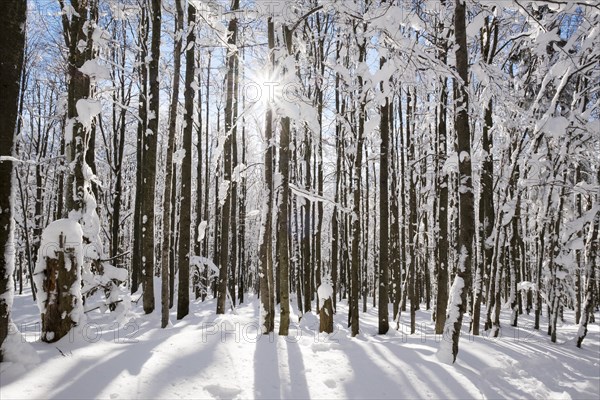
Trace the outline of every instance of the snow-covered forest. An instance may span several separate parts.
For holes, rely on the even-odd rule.
[[[591,0],[0,0],[0,281],[0,398],[599,398],[600,383],[600,3]]]

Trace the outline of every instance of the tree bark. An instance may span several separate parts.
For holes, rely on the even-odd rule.
[[[151,59],[149,63],[149,94],[147,124],[148,130],[144,133],[143,160],[142,196],[141,212],[142,216],[142,279],[144,288],[143,297],[143,307],[146,314],[153,312],[155,307],[154,285],[155,247],[155,227],[154,220],[155,210],[154,205],[156,181],[156,163],[160,92],[159,71],[161,23],[161,0],[152,0],[152,20]]]
[[[272,244],[273,190],[274,190],[273,179],[273,166],[274,150],[272,142],[273,135],[271,102],[268,102],[265,114],[265,136],[266,148],[264,158],[264,175],[265,179],[263,212],[259,246],[259,282],[261,307],[261,329],[263,334],[267,334],[274,331],[274,316],[275,310],[274,295]],[[268,43],[270,52],[269,69],[272,73],[273,65],[274,33],[274,25],[270,17],[267,22],[268,26]]]
[[[439,201],[438,205],[439,209],[438,214],[439,233],[437,239],[437,254],[438,258],[437,269],[437,289],[435,319],[435,330],[436,334],[442,334],[446,319],[446,309],[448,301],[448,252],[449,248],[448,233],[448,173],[440,167],[438,170],[439,178],[438,193],[439,197]],[[438,152],[441,160],[445,160],[447,156],[447,96],[447,79],[442,79],[442,84],[440,102],[438,130],[438,140],[439,148]],[[445,62],[446,58],[445,52],[442,58]],[[439,166],[444,166],[441,162]]]
[[[351,222],[351,260],[350,283],[351,289],[349,305],[349,314],[351,329],[351,334],[353,338],[359,334],[359,284],[360,254],[359,250],[361,233],[360,224],[361,188],[362,165],[362,161],[364,137],[364,128],[366,101],[363,86],[363,78],[360,74],[358,77],[358,126],[356,136],[356,145],[354,159],[352,182],[352,188],[353,202]],[[363,39],[362,44],[359,45],[359,63],[364,62],[366,55],[366,40]]]
[[[593,222],[591,239],[590,239],[587,252],[586,277],[586,290],[585,299],[583,304],[581,317],[576,342],[577,347],[581,348],[582,343],[586,336],[588,331],[587,327],[588,323],[593,315],[596,300],[594,294],[594,283],[596,279],[596,274],[595,270],[599,264],[599,256],[598,247],[600,224],[600,212],[597,212]]]
[[[389,142],[389,99],[385,96],[385,104],[380,107],[380,135],[381,139],[380,148],[380,167],[379,184],[380,188],[379,201],[380,216],[379,253],[379,290],[378,313],[378,334],[386,334],[389,329],[388,295],[389,243],[389,207],[388,209],[389,197],[388,189],[389,171],[388,162],[390,149]],[[386,91],[385,82],[380,83],[382,95]],[[384,57],[380,58],[380,69],[383,67],[386,61]]]
[[[174,64],[172,88],[172,95],[169,113],[169,123],[167,145],[166,149],[165,178],[163,197],[163,214],[162,218],[163,224],[163,232],[161,256],[161,327],[164,328],[168,325],[169,317],[169,258],[172,245],[174,241],[173,228],[171,225],[171,215],[174,204],[171,203],[171,192],[173,189],[173,171],[176,167],[173,163],[173,156],[175,145],[175,141],[177,121],[177,112],[179,100],[179,88],[181,64],[183,20],[184,19],[183,8],[180,0],[175,0],[176,9],[177,11],[175,19],[175,41],[173,53]]]
[[[417,274],[418,273],[417,256],[417,243],[418,221],[416,179],[417,181],[416,162],[416,138],[414,134],[414,108],[412,103],[416,104],[416,89],[414,89],[414,100],[412,95],[410,86],[407,90],[406,129],[406,140],[408,148],[407,155],[408,160],[409,200],[408,233],[409,255],[409,261],[407,290],[407,294],[410,301],[410,333],[414,334],[416,330],[416,310],[419,306],[418,301]]]
[[[280,274],[279,278],[280,286],[280,322],[279,335],[286,336],[288,335],[290,321],[289,316],[290,311],[289,298],[289,249],[288,236],[290,231],[289,216],[289,199],[290,195],[289,182],[290,142],[291,124],[290,117],[285,116],[281,118],[281,126],[279,156],[279,172],[281,177],[280,186],[280,192],[281,198],[279,203],[277,220],[278,220],[277,250],[278,268]],[[283,27],[283,39],[287,52],[288,58],[291,54],[292,48],[292,36],[293,32],[285,25]],[[283,73],[285,82],[285,75],[291,72],[284,69]]]
[[[138,43],[140,50],[137,60],[140,64],[139,75],[139,106],[138,111],[139,117],[137,129],[136,156],[136,183],[135,200],[133,222],[133,232],[131,268],[131,294],[137,292],[139,283],[142,279],[142,221],[143,183],[144,171],[143,167],[144,145],[144,138],[147,132],[148,90],[148,67],[146,61],[148,51],[147,47],[149,23],[146,7],[141,7],[141,12],[139,24]]]
[[[190,259],[192,251],[190,242],[192,236],[190,230],[191,226],[192,198],[192,171],[193,167],[192,158],[192,139],[194,112],[193,102],[195,95],[192,85],[195,74],[195,32],[196,10],[193,4],[188,4],[188,30],[186,50],[186,62],[185,81],[184,102],[185,110],[183,136],[183,148],[184,154],[181,169],[181,189],[178,256],[179,264],[177,313],[177,319],[182,319],[189,313]]]
[[[226,90],[225,119],[224,123],[225,137],[223,148],[223,184],[231,186],[232,165],[231,161],[232,151],[232,139],[234,124],[233,118],[234,114],[233,108],[235,105],[234,93],[235,79],[235,67],[237,56],[237,49],[235,48],[237,37],[237,18],[232,18],[229,23],[228,31],[227,67]],[[232,199],[231,193],[233,189],[229,186],[224,194],[225,198],[218,200],[223,201],[221,213],[221,234],[219,258],[219,274],[217,288],[217,314],[224,314],[225,312],[228,287],[228,274],[230,266],[229,243],[231,217]],[[232,10],[236,11],[239,7],[239,0],[234,0],[232,6]]]
[[[457,249],[459,256],[459,262],[448,306],[446,323],[444,329],[444,338],[440,347],[441,357],[444,362],[455,362],[458,354],[458,345],[463,316],[466,310],[467,302],[467,295],[471,288],[471,278],[472,244],[475,226],[474,215],[474,202],[471,167],[471,142],[469,126],[468,109],[469,105],[467,88],[468,82],[468,54],[466,32],[466,5],[464,1],[457,0],[455,7],[455,12],[456,66],[461,82],[457,82],[456,118],[455,125],[457,133],[457,149],[459,161],[459,208],[460,213]]]
[[[493,247],[490,242],[494,224],[495,215],[493,197],[493,161],[492,150],[493,136],[492,132],[493,124],[493,102],[490,98],[484,112],[484,123],[482,133],[482,151],[484,156],[480,181],[479,215],[480,257],[478,261],[473,301],[473,316],[471,324],[471,331],[473,335],[479,335],[481,305],[483,294],[483,285],[484,275],[490,274],[492,268],[491,264],[493,256]],[[483,58],[486,63],[491,64],[495,53],[498,39],[498,20],[494,17],[490,26],[486,21],[485,29],[486,33],[486,41],[483,47]]]
[[[0,99],[0,156],[13,156],[15,134],[17,127],[19,96],[21,92],[20,84],[23,67],[25,44],[25,33],[27,6],[27,2],[22,0],[0,1],[0,14],[5,19],[0,26],[0,90],[1,94]],[[0,161],[0,209],[0,241],[0,248],[5,249],[0,257],[0,362],[3,361],[2,346],[9,333],[10,310],[13,294],[14,251],[13,244],[14,225],[13,214],[13,192],[14,178],[12,161]]]

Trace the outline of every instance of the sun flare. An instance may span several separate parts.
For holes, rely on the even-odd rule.
[[[246,101],[250,104],[254,104],[263,107],[276,102],[281,99],[282,90],[281,83],[274,74],[263,71],[253,71],[244,81],[242,89]]]

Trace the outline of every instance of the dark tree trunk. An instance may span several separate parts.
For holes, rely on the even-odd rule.
[[[264,167],[265,185],[264,194],[265,202],[263,212],[260,242],[259,257],[259,277],[260,299],[262,307],[261,312],[261,329],[263,334],[267,334],[274,331],[274,312],[275,314],[273,271],[272,244],[273,190],[273,167],[274,149],[271,141],[273,136],[272,117],[272,110],[269,102],[265,115],[265,135],[266,149],[264,157]],[[272,21],[269,17],[268,22],[268,42],[271,53],[270,65],[271,69],[273,64],[272,51],[274,47],[274,26]]]
[[[208,225],[209,215],[209,193],[210,187],[209,182],[209,138],[210,116],[210,88],[211,74],[210,72],[211,68],[212,54],[210,50],[208,53],[206,86],[206,114],[205,121],[206,129],[205,140],[204,181],[204,196],[203,219]],[[210,283],[208,277],[208,268],[205,267],[203,272],[204,280],[204,290],[202,296],[202,300],[204,301],[208,293]],[[203,256],[208,258],[209,237],[208,232],[208,226],[205,232],[203,243]],[[217,226],[216,219],[216,214],[215,217],[215,227]]]
[[[196,171],[196,191],[195,214],[196,216],[194,234],[194,254],[197,256],[202,256],[203,248],[203,237],[201,236],[199,227],[203,220],[206,221],[203,217],[203,149],[203,114],[202,103],[203,99],[202,90],[202,73],[199,72],[197,76],[198,82],[197,102],[198,112],[198,122],[196,138],[197,138],[196,149],[197,158]],[[202,269],[200,265],[196,265],[192,274],[193,278],[192,283],[195,299],[203,299],[203,291],[201,286],[202,282]],[[201,67],[199,62],[197,62],[196,69],[201,71]],[[206,237],[206,226],[203,232],[203,236]],[[199,59],[203,58],[200,52],[199,54]],[[208,135],[208,125],[205,133]]]
[[[381,138],[380,149],[380,167],[379,184],[380,188],[379,201],[380,218],[379,251],[379,277],[378,328],[378,334],[386,334],[389,329],[388,294],[389,244],[389,210],[388,205],[389,201],[388,182],[389,169],[388,164],[390,148],[389,143],[389,100],[386,96],[384,105],[380,107],[380,134]],[[381,89],[382,93],[386,91],[385,82],[381,82]],[[386,60],[382,57],[380,61],[380,68],[383,68]]]
[[[140,86],[139,97],[139,117],[137,129],[136,158],[136,189],[133,222],[133,228],[131,282],[131,294],[137,292],[139,283],[142,278],[142,224],[143,178],[144,174],[143,169],[144,143],[144,139],[147,129],[148,84],[147,85],[148,71],[147,64],[145,61],[148,53],[147,48],[149,22],[146,7],[141,7],[139,35],[138,45],[141,49],[138,58],[138,62],[140,62],[139,81]]]
[[[170,251],[174,241],[173,228],[171,225],[171,214],[175,205],[171,201],[171,192],[173,189],[173,171],[176,167],[173,163],[173,156],[175,145],[175,141],[177,121],[177,112],[179,100],[179,88],[181,64],[182,40],[181,36],[183,29],[183,8],[180,0],[175,1],[177,12],[175,22],[175,35],[176,40],[173,53],[174,63],[172,96],[169,113],[169,123],[166,153],[165,172],[165,185],[163,195],[163,228],[161,256],[161,327],[164,328],[168,325],[169,317],[169,274],[169,265]]]
[[[474,202],[471,167],[471,141],[469,128],[468,107],[468,54],[466,32],[466,5],[464,1],[458,0],[455,5],[455,14],[456,61],[457,71],[462,82],[457,82],[456,117],[455,125],[457,133],[457,150],[459,157],[459,235],[457,245],[457,251],[459,255],[459,262],[452,289],[453,293],[448,307],[446,324],[444,330],[445,336],[452,339],[451,344],[443,340],[441,349],[444,362],[455,362],[458,354],[458,345],[463,316],[467,307],[467,295],[471,288],[471,278],[472,244],[475,226],[474,215]]]
[[[333,333],[333,314],[332,299],[333,298],[329,297],[325,299],[320,299],[324,301],[324,303],[319,312],[320,319],[319,328],[319,332]]]
[[[359,334],[359,284],[360,254],[359,250],[361,233],[360,220],[362,161],[363,152],[365,112],[366,104],[365,93],[363,93],[363,78],[359,74],[358,79],[358,106],[359,110],[358,119],[358,127],[355,140],[356,146],[353,169],[352,184],[353,206],[352,210],[353,216],[351,220],[351,238],[352,236],[350,283],[351,288],[349,306],[349,314],[351,329],[351,334],[353,338]],[[359,63],[364,62],[366,55],[366,40],[359,45]]]
[[[81,293],[77,294],[73,289],[81,285],[81,259],[76,253],[81,251],[81,242],[77,243],[71,233],[65,230],[58,236],[58,247],[49,252],[47,248],[41,248],[39,256],[40,262],[36,267],[38,290],[45,292],[45,299],[42,304],[43,310],[41,314],[42,328],[41,340],[50,343],[56,342],[68,334],[72,327],[77,325],[83,311]],[[73,228],[74,221],[58,220],[53,224],[63,224],[64,228],[68,222],[68,228]],[[68,247],[66,243],[70,245],[76,244],[74,247]]]
[[[192,249],[190,244],[191,238],[192,186],[192,139],[194,112],[193,103],[195,94],[192,85],[195,74],[195,30],[196,10],[193,4],[188,4],[188,29],[186,53],[186,61],[185,82],[184,101],[185,111],[183,137],[183,149],[185,154],[182,160],[181,173],[181,190],[178,257],[179,263],[177,314],[177,319],[183,319],[189,312],[190,260]]]
[[[408,148],[408,156],[409,202],[408,233],[409,254],[408,283],[407,294],[410,301],[410,333],[414,334],[416,330],[416,311],[419,307],[418,300],[417,276],[418,270],[417,259],[417,242],[418,222],[417,199],[417,176],[415,160],[416,154],[416,135],[414,135],[414,111],[416,107],[416,89],[414,89],[414,99],[411,95],[411,89],[410,86],[407,90],[406,129],[406,140]],[[415,107],[411,104],[414,100]]]
[[[492,149],[493,137],[492,133],[493,123],[493,103],[491,98],[484,112],[484,124],[482,132],[482,151],[484,156],[480,181],[479,219],[480,253],[480,258],[477,263],[476,280],[474,286],[473,313],[471,325],[471,331],[473,335],[479,335],[481,302],[482,302],[484,276],[491,273],[491,264],[493,256],[493,247],[490,242],[494,224],[495,213],[493,199],[493,162]],[[490,25],[486,22],[486,41],[483,47],[483,56],[486,63],[491,64],[495,53],[498,39],[498,21],[495,17]]]
[[[311,213],[311,201],[304,199],[303,209],[302,238],[301,244],[302,252],[303,283],[304,303],[303,312],[310,312],[312,308],[311,296],[312,294],[312,284],[311,273],[313,270],[311,260],[311,223],[310,219]],[[311,133],[305,128],[304,156],[305,178],[305,189],[309,194],[311,190],[311,170],[310,166],[311,158],[311,148],[312,144],[310,138]]]
[[[583,305],[582,312],[576,343],[577,347],[581,348],[582,343],[586,336],[588,331],[587,326],[593,316],[594,308],[597,301],[594,294],[594,283],[596,280],[596,273],[595,271],[598,265],[599,258],[598,245],[599,241],[600,219],[600,212],[597,212],[593,222],[591,238],[589,242],[587,254],[586,277],[586,290],[585,299]]]
[[[0,156],[12,156],[17,125],[21,76],[23,69],[27,2],[23,0],[0,1],[0,13],[4,20],[0,27],[0,93]],[[13,191],[13,166],[9,160],[0,162],[0,210],[4,210],[0,215],[0,249],[12,249],[13,233],[14,229],[12,195]],[[3,361],[2,345],[7,337],[9,330],[10,313],[9,302],[13,295],[13,277],[14,261],[9,251],[4,251],[0,259],[0,362]]]
[[[233,67],[233,99],[231,115],[231,121],[232,125],[231,132],[231,143],[232,171],[236,172],[232,178],[230,188],[231,197],[230,222],[230,239],[231,243],[230,248],[230,277],[228,281],[229,287],[230,300],[235,308],[236,302],[236,293],[237,279],[236,274],[238,266],[237,250],[238,246],[237,240],[238,236],[238,222],[237,218],[238,208],[238,182],[240,175],[238,168],[238,148],[237,139],[238,115],[239,67],[239,56],[236,52]]]
[[[440,168],[438,172],[440,175],[438,189],[439,197],[438,210],[439,232],[437,240],[437,254],[438,258],[437,269],[437,289],[435,319],[435,330],[436,334],[442,334],[446,319],[446,309],[448,301],[448,252],[449,248],[448,233],[448,174]],[[447,79],[443,79],[441,92],[438,131],[439,155],[443,161],[447,156],[447,130],[446,126],[447,88]],[[445,52],[443,58],[445,63]]]
[[[223,183],[231,185],[232,168],[232,139],[235,120],[233,122],[235,101],[234,97],[235,77],[235,68],[237,57],[237,51],[232,47],[236,45],[237,37],[237,18],[232,18],[229,23],[228,28],[228,43],[230,46],[227,51],[227,65],[225,117],[224,129],[225,131],[225,138],[223,148]],[[228,287],[228,278],[230,265],[229,244],[231,216],[233,187],[230,186],[224,194],[225,198],[218,200],[223,201],[221,213],[221,235],[219,257],[219,274],[217,286],[217,314],[225,314],[226,302]],[[239,0],[234,0],[232,6],[232,10],[237,10],[239,7]]]
[[[399,142],[397,138],[402,132],[396,131],[393,123],[394,119],[394,98],[392,98],[389,107],[390,130],[391,134],[390,153],[391,166],[390,171],[392,175],[391,182],[390,208],[392,220],[390,228],[390,265],[392,288],[392,292],[393,310],[392,316],[394,321],[399,321],[402,279],[402,266],[400,248],[400,220],[398,194],[399,194],[398,179],[400,172],[398,169],[398,155],[400,151],[398,147]],[[374,230],[377,231],[375,224]]]
[[[144,288],[143,297],[143,307],[146,314],[153,312],[155,307],[154,287],[155,245],[154,203],[156,182],[156,163],[160,92],[159,71],[161,23],[161,0],[152,0],[152,24],[151,59],[149,63],[149,89],[150,93],[148,104],[149,113],[147,117],[148,123],[148,131],[144,133],[142,193],[141,217],[142,221],[142,279]]]
[[[288,335],[290,321],[289,318],[290,311],[289,298],[289,257],[290,253],[289,249],[288,236],[290,231],[289,216],[289,175],[291,122],[289,117],[281,117],[281,124],[280,142],[279,153],[279,171],[281,176],[280,191],[281,198],[279,203],[277,221],[278,225],[277,246],[277,255],[280,287],[279,286],[280,298],[280,322],[279,335],[286,336]],[[283,27],[283,38],[286,48],[288,57],[291,53],[292,49],[292,36],[293,32],[285,25]],[[284,74],[292,72],[284,70]]]

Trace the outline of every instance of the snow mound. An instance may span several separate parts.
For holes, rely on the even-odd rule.
[[[32,366],[40,363],[40,357],[31,345],[27,342],[14,323],[10,322],[8,329],[8,335],[2,345],[2,351],[4,360],[0,365],[0,374],[3,379],[16,379],[30,369]]]

